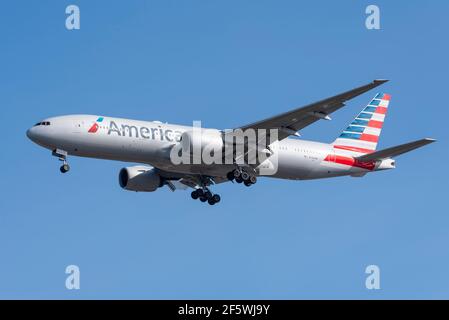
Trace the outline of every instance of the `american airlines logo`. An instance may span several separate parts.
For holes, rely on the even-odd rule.
[[[99,127],[99,123],[101,123],[104,119],[103,117],[99,117],[93,125],[92,125],[88,131],[90,133],[95,133],[97,132]]]
[[[179,142],[181,139],[182,132],[177,130],[165,129],[157,127],[151,127],[151,128],[143,126],[138,127],[133,125],[123,124],[119,125],[113,121],[110,121],[108,128],[108,135],[114,135],[126,137],[136,138],[151,139],[155,140],[156,139],[163,141],[174,142]],[[96,121],[90,128],[88,131],[90,133],[96,133],[104,119],[103,117],[99,117]]]

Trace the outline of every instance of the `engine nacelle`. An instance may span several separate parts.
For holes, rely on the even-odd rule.
[[[211,129],[200,129],[196,130],[186,131],[181,135],[181,144],[183,150],[190,150],[190,153],[197,151],[203,152],[205,149],[209,151],[214,150],[222,152],[221,151],[224,145],[224,144],[221,132],[219,130]]]
[[[127,167],[120,170],[119,177],[119,183],[122,188],[130,191],[143,192],[152,192],[154,191],[163,185],[163,180],[161,176],[156,172],[154,168],[146,166],[136,166],[132,167]]]

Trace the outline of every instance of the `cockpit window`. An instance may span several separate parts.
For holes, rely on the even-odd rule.
[[[40,122],[35,124],[35,126],[50,126],[51,123],[47,121],[45,122]]]

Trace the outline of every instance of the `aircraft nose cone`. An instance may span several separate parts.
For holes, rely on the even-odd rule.
[[[36,139],[36,134],[34,128],[31,128],[27,130],[26,133],[27,136],[30,140],[35,141]]]

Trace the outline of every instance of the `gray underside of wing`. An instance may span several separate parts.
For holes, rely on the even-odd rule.
[[[159,174],[169,183],[167,183],[172,191],[176,189],[186,189],[186,187],[197,188],[203,185],[209,186],[210,185],[217,184],[229,181],[226,176],[212,176],[197,174],[179,173],[158,169]]]
[[[195,189],[196,188],[200,186],[199,182],[201,177],[200,176],[192,175],[186,175],[186,176],[182,178],[177,182],[184,185]],[[221,177],[217,176],[218,177],[209,177],[211,182],[207,185],[213,184],[217,184],[226,182],[230,181],[225,177]]]

